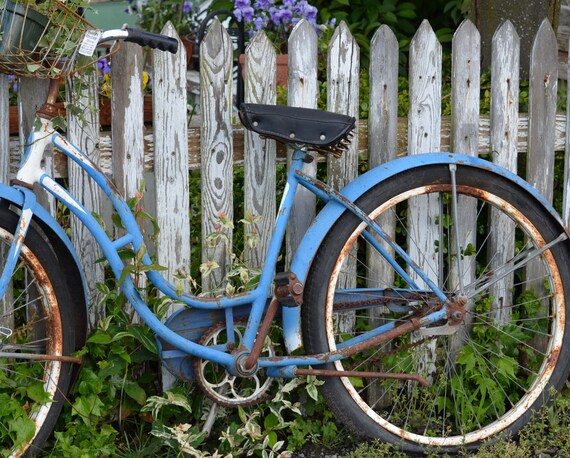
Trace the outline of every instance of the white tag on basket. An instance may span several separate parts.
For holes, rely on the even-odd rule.
[[[79,54],[86,56],[92,56],[97,46],[99,40],[102,34],[101,30],[90,30],[85,33],[81,45],[78,51]]]

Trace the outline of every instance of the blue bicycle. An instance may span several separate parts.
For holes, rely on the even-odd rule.
[[[264,400],[274,379],[314,375],[326,380],[321,392],[338,419],[358,435],[394,443],[408,452],[421,452],[434,446],[446,452],[478,447],[484,441],[516,433],[547,400],[552,387],[560,389],[569,373],[570,349],[564,292],[570,287],[570,249],[567,230],[549,203],[522,179],[482,159],[455,154],[428,154],[403,158],[372,169],[339,191],[302,172],[302,165],[319,153],[342,155],[356,120],[344,115],[298,108],[245,104],[239,113],[244,127],[295,148],[273,234],[258,285],[253,290],[239,295],[202,298],[179,292],[156,271],[146,272],[150,282],[166,295],[185,306],[163,323],[150,311],[128,275],[121,284],[122,291],[143,320],[157,335],[162,363],[181,380],[195,380],[209,398],[224,406],[245,406]],[[15,182],[0,186],[0,237],[3,267],[0,279],[0,403],[18,403],[21,420],[34,423],[33,434],[18,443],[14,434],[0,434],[2,445],[13,457],[37,454],[53,428],[70,387],[73,368],[80,360],[72,356],[86,341],[86,303],[82,272],[72,245],[57,222],[37,203],[32,187],[38,184],[63,204],[93,233],[117,279],[122,279],[125,264],[118,252],[125,248],[145,254],[144,240],[135,218],[111,181],[79,150],[54,129],[51,119],[60,79],[53,79],[46,104],[40,109]],[[125,227],[124,236],[112,240],[91,213],[41,168],[44,149],[51,143],[81,167],[107,195]],[[288,272],[275,273],[285,229],[299,185],[323,200],[325,205],[302,240]],[[177,42],[171,38],[130,29],[99,32],[94,43],[124,40],[176,53]],[[0,54],[0,70],[18,72],[14,52]],[[281,326],[286,355],[269,331],[274,322]],[[17,419],[0,417],[1,430],[11,431]],[[147,253],[142,264],[153,265]]]

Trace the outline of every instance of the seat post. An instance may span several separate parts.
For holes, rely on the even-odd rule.
[[[50,120],[58,115],[58,111],[55,105],[58,97],[60,88],[63,82],[63,78],[56,78],[50,80],[49,91],[46,100],[37,112],[38,116],[44,119]]]

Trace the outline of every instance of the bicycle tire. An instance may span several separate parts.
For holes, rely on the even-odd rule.
[[[453,202],[449,165],[430,165],[411,169],[378,184],[358,200],[357,204],[372,217],[392,221],[394,238],[409,251],[412,247],[418,262],[450,298],[461,287],[468,300],[467,313],[453,334],[443,335],[442,323],[399,338],[346,359],[325,365],[326,369],[413,373],[426,377],[431,387],[421,388],[416,382],[352,377],[327,377],[320,391],[338,419],[357,435],[389,442],[408,452],[421,453],[435,449],[452,453],[460,449],[476,449],[484,442],[516,434],[548,399],[550,388],[561,389],[569,370],[568,318],[565,313],[565,293],[570,286],[570,244],[560,223],[527,191],[513,182],[488,170],[458,164],[456,174],[457,201]],[[361,234],[365,224],[347,210],[329,231],[318,250],[308,275],[302,311],[303,340],[307,354],[315,354],[335,349],[340,342],[382,321],[409,320],[425,302],[400,298],[389,305],[379,303],[371,313],[371,304],[358,304],[346,310],[332,300],[343,288],[366,287],[391,288],[402,287],[402,274],[386,275],[387,264],[378,263],[371,270],[364,264],[373,257]],[[413,241],[419,224],[437,234],[427,241]],[[344,280],[342,271],[356,262],[357,284]],[[456,222],[468,226],[459,233],[460,243],[456,243],[454,205],[461,213]],[[441,214],[427,214],[428,199],[438,200],[433,209]],[[539,248],[560,236],[560,240],[544,251]],[[419,253],[418,242],[428,247],[427,253]],[[419,220],[414,214],[422,211],[424,216]],[[435,256],[439,268],[432,271]],[[458,272],[457,260],[465,267]]]
[[[64,271],[60,268],[58,257],[41,228],[32,221],[23,246],[7,297],[0,321],[1,330],[11,329],[12,335],[3,339],[1,353],[44,353],[50,355],[70,355],[76,348],[74,307],[70,297]],[[9,409],[2,409],[0,416],[0,449],[9,450],[11,457],[38,455],[53,429],[60,413],[70,386],[73,365],[69,362],[53,361],[44,362],[13,357],[0,357],[0,397],[4,406],[9,405]],[[9,249],[19,216],[5,206],[0,206],[0,237],[3,254]]]

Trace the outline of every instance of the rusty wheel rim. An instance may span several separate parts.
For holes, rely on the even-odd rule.
[[[560,274],[550,251],[546,251],[542,256],[544,264],[551,275],[550,286],[554,292],[550,295],[552,317],[549,331],[550,339],[534,381],[531,381],[523,396],[519,399],[504,413],[498,412],[495,419],[487,424],[474,427],[472,431],[462,432],[453,432],[448,435],[441,434],[442,437],[433,437],[427,432],[408,431],[407,427],[402,427],[395,421],[374,411],[363,398],[364,390],[354,386],[349,377],[341,378],[343,384],[352,398],[364,412],[380,426],[401,438],[420,444],[438,446],[459,446],[481,441],[502,431],[522,416],[527,409],[544,391],[550,379],[557,362],[562,343],[565,323],[564,306]],[[458,191],[462,194],[483,200],[495,208],[504,209],[525,233],[533,239],[539,247],[545,244],[536,227],[523,215],[509,203],[494,195],[471,187],[459,186]],[[381,214],[395,208],[399,204],[411,198],[428,193],[450,192],[450,185],[443,184],[438,186],[421,187],[395,196],[372,212],[371,216],[375,219]],[[348,258],[352,247],[357,242],[365,224],[361,224],[347,241],[333,270],[330,284],[335,285],[342,276],[343,265]],[[336,350],[335,328],[339,325],[332,308],[335,287],[330,286],[328,291],[326,311],[327,319],[326,323],[329,347]],[[338,360],[335,364],[337,370],[344,370],[343,362]]]

